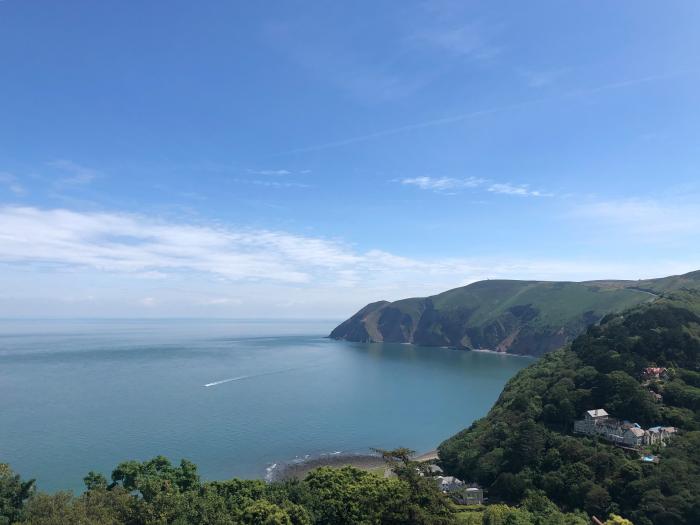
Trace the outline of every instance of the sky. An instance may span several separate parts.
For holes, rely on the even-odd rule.
[[[345,318],[370,301],[432,294],[485,278],[573,280],[658,277],[700,269],[700,3],[696,1],[449,1],[257,2],[0,0],[0,317],[138,317]]]

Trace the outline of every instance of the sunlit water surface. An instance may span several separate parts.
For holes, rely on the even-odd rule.
[[[32,321],[0,321],[0,462],[7,462],[24,477],[37,478],[41,490],[82,489],[82,477],[92,469],[108,474],[118,462],[128,459],[146,459],[162,453],[174,460],[184,457],[196,462],[204,479],[221,479],[233,477],[262,478],[272,465],[298,458],[336,452],[364,452],[370,447],[408,447],[420,451],[429,450],[488,411],[508,379],[533,361],[527,358],[397,344],[361,344],[324,339],[336,323],[330,321],[132,320]]]

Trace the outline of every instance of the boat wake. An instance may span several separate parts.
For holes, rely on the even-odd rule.
[[[205,384],[204,387],[210,387],[222,384],[229,382],[250,378],[252,376],[240,376],[238,377],[230,378],[217,381]]]
[[[299,370],[305,369],[314,367],[312,366],[301,367],[291,368],[273,371],[247,375],[239,376],[231,378],[224,379],[212,382],[202,385],[207,388],[230,382],[256,378],[266,376],[284,373]]]

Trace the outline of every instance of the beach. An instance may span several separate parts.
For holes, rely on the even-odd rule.
[[[340,468],[346,466],[352,466],[359,469],[382,473],[383,469],[388,468],[387,462],[379,454],[364,454],[337,453],[333,454],[325,454],[320,456],[299,461],[276,465],[274,469],[269,470],[267,481],[277,481],[295,479],[302,479],[313,470],[322,467]],[[422,462],[437,460],[437,451],[433,450],[414,457],[413,460]]]

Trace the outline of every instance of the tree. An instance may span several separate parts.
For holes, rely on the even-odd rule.
[[[610,496],[607,490],[595,484],[587,493],[585,499],[584,508],[586,512],[593,515],[602,516],[606,515],[611,502]]]
[[[605,525],[634,525],[631,521],[620,516],[615,514],[611,514],[609,518],[605,521]]]
[[[520,509],[503,504],[494,504],[486,507],[483,516],[483,525],[533,525],[532,517],[528,511]]]
[[[243,523],[250,525],[292,525],[291,519],[287,512],[276,505],[265,500],[259,500],[246,507],[243,516]]]
[[[21,511],[25,503],[35,491],[35,480],[23,481],[20,476],[13,471],[8,464],[0,463],[0,525],[8,524],[18,520]]]
[[[108,488],[108,481],[103,474],[92,471],[90,471],[83,479],[85,486],[88,491],[104,489]]]
[[[409,523],[430,523],[434,524],[451,523],[454,518],[454,511],[449,501],[439,490],[433,478],[433,474],[426,462],[416,462],[411,459],[414,453],[411,449],[399,448],[392,450],[378,450],[391,467],[396,476],[408,486],[409,494],[406,510],[408,514]]]

